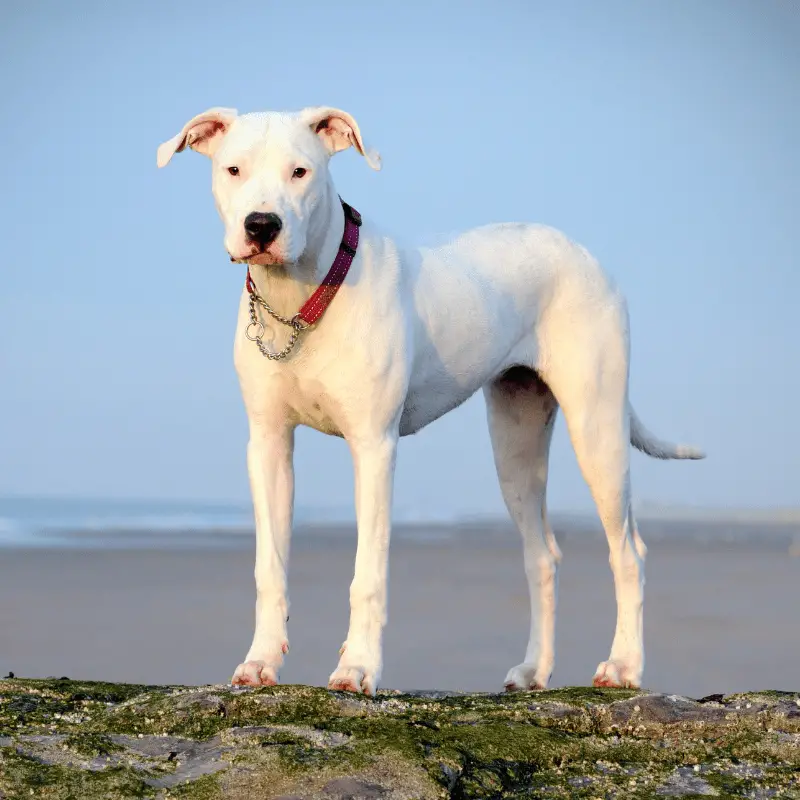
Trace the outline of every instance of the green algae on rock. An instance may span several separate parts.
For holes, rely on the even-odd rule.
[[[716,695],[700,700],[628,690],[578,688],[505,695],[382,691],[373,699],[302,686],[262,688],[137,686],[73,681],[8,679],[0,682],[0,798],[160,798],[270,798],[422,800],[429,798],[592,798],[701,797],[800,798],[800,694],[785,692]]]

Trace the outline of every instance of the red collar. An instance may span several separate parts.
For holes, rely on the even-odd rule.
[[[332,265],[321,284],[292,319],[303,324],[299,327],[306,328],[318,321],[330,304],[346,277],[356,253],[359,239],[359,228],[362,223],[361,214],[340,198],[345,216],[345,223],[343,237]],[[248,268],[246,279],[246,288],[250,295],[256,296],[256,291]]]

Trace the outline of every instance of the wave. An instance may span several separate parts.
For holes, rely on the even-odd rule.
[[[115,536],[134,533],[170,534],[185,531],[203,532],[223,530],[230,531],[250,531],[254,528],[252,512],[247,506],[225,505],[212,506],[186,503],[118,501],[40,498],[0,498],[0,545],[49,543],[74,534]]]
[[[211,504],[183,502],[0,497],[0,547],[51,547],[118,548],[207,547],[216,548],[252,546],[254,526],[251,504]],[[646,541],[692,540],[698,542],[791,542],[800,549],[800,526],[795,518],[785,520],[779,517],[752,519],[710,514],[706,517],[686,518],[642,514],[641,527]],[[472,536],[495,541],[497,535],[517,541],[509,519],[494,516],[462,518],[445,513],[435,515],[420,513],[420,509],[402,505],[393,512],[393,538],[410,541],[434,543]],[[298,508],[294,516],[296,533],[302,536],[347,537],[355,535],[355,522],[352,507]],[[603,536],[599,522],[588,514],[555,514],[550,515],[558,536]]]

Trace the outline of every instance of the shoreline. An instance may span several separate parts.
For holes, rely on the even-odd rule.
[[[251,524],[246,525],[195,527],[189,525],[158,528],[143,526],[111,526],[100,528],[52,528],[29,533],[0,532],[0,553],[11,550],[80,549],[246,549],[254,543],[255,531]],[[793,555],[800,555],[800,523],[777,521],[763,523],[744,520],[664,518],[637,518],[640,530],[646,542],[671,542],[696,545],[741,544],[756,545],[771,549],[782,547]],[[421,544],[463,541],[473,545],[485,542],[501,546],[520,546],[519,534],[508,519],[468,519],[457,522],[395,522],[392,531],[392,542]],[[292,535],[292,541],[341,544],[355,538],[356,521],[322,523],[298,523]],[[605,541],[599,520],[589,517],[550,516],[557,540]]]

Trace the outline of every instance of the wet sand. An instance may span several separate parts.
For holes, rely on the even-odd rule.
[[[226,682],[249,646],[253,622],[253,544],[249,536],[221,549],[42,550],[0,550],[0,673],[31,677],[59,676],[129,682],[198,684]],[[699,542],[663,537],[649,543],[645,601],[646,687],[698,697],[713,693],[767,688],[796,690],[800,685],[800,558],[789,556],[785,542]],[[392,545],[389,622],[385,637],[384,687],[499,691],[507,669],[523,659],[528,629],[528,601],[520,547],[514,536],[467,536],[431,544],[397,538]],[[356,537],[296,536],[290,569],[291,649],[282,673],[283,682],[323,685],[338,661],[337,651],[347,632],[349,584],[352,576]],[[604,540],[583,535],[560,538],[564,557],[560,578],[556,667],[551,686],[588,684],[597,663],[608,655],[615,619],[613,587]]]

